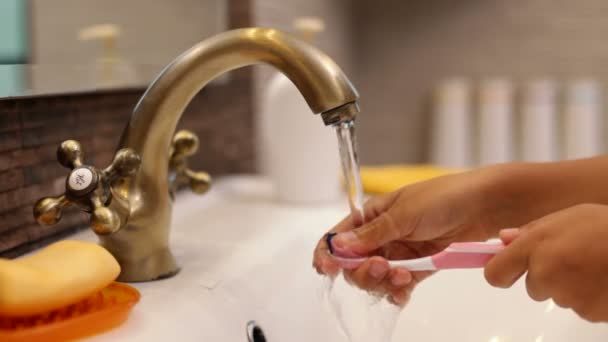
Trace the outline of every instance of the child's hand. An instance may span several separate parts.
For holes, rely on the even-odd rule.
[[[474,241],[485,240],[497,233],[499,227],[505,227],[492,219],[504,216],[502,212],[522,212],[497,204],[504,196],[491,196],[488,188],[495,185],[493,174],[482,171],[474,171],[435,179],[403,188],[396,192],[375,197],[365,204],[365,225],[356,228],[350,215],[329,232],[339,233],[331,242],[337,255],[348,257],[361,256],[374,256],[353,270],[330,257],[325,239],[321,239],[314,253],[314,266],[320,274],[334,275],[344,268],[344,275],[350,282],[363,289],[388,295],[389,299],[398,304],[404,304],[408,299],[412,290],[417,283],[428,276],[430,272],[410,272],[404,269],[389,269],[387,259],[407,259],[430,255],[442,250],[453,241]]]
[[[583,204],[556,212],[526,225],[519,229],[510,229],[501,231],[501,237],[508,246],[491,260],[485,268],[485,276],[489,283],[498,287],[509,288],[527,271],[526,282],[528,294],[533,300],[542,301],[552,298],[558,306],[572,309],[583,318],[593,322],[608,321],[608,205]]]

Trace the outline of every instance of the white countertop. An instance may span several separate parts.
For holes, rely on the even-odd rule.
[[[172,249],[183,269],[176,277],[159,281],[135,284],[143,296],[125,325],[87,340],[96,342],[107,341],[246,341],[245,326],[248,320],[255,320],[262,326],[268,340],[274,342],[346,341],[337,328],[334,319],[321,302],[319,291],[322,282],[311,266],[312,250],[320,236],[347,213],[346,200],[317,207],[278,204],[271,201],[271,187],[263,179],[252,177],[234,177],[217,181],[209,195],[200,197],[189,193],[180,194],[174,207],[171,241]],[[393,341],[566,342],[577,341],[596,342],[608,340],[608,325],[587,323],[571,312],[556,307],[549,302],[537,303],[530,300],[521,281],[511,290],[494,289],[484,282],[481,270],[442,271],[423,283],[414,293],[412,301],[401,313]],[[94,234],[88,230],[69,238],[96,241]]]

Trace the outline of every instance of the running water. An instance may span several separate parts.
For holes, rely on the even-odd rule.
[[[322,290],[323,301],[336,318],[344,334],[350,342],[390,342],[400,312],[400,308],[377,296],[349,285],[341,274],[334,278],[327,278],[324,282]],[[355,122],[351,120],[335,126],[337,134],[342,165],[351,213],[356,226],[362,225],[365,221],[363,206],[363,191],[356,147]]]
[[[364,222],[363,199],[363,191],[360,173],[355,132],[355,120],[350,120],[339,124],[335,127],[338,140],[338,144],[343,173],[344,177],[351,214],[354,218],[355,226],[360,226]]]

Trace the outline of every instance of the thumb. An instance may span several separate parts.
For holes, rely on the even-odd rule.
[[[351,258],[365,256],[386,244],[400,238],[402,235],[398,226],[389,211],[381,214],[370,222],[362,225],[361,227],[345,232],[338,233],[331,241],[334,253],[339,256]]]
[[[507,247],[492,258],[485,267],[485,277],[490,284],[496,287],[507,288],[512,286],[528,269],[528,265],[529,257],[534,248],[535,241],[529,234],[525,234],[525,228],[523,233],[520,229],[518,232],[512,231],[504,232],[500,232],[501,238]],[[510,237],[512,241],[508,241]]]

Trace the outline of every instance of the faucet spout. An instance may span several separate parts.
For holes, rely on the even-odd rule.
[[[113,186],[112,191],[119,203],[125,200],[130,204],[129,219],[120,230],[110,235],[100,236],[101,242],[118,260],[122,268],[120,281],[146,281],[171,276],[179,270],[168,246],[172,201],[169,190],[168,167],[171,140],[182,113],[195,94],[210,81],[224,72],[251,64],[263,63],[271,65],[285,74],[299,89],[313,113],[320,114],[325,124],[329,125],[352,119],[358,111],[357,103],[358,93],[343,72],[329,57],[310,45],[274,29],[258,28],[248,28],[225,32],[200,43],[184,53],[166,67],[149,87],[138,103],[122,136],[119,148],[130,148],[141,156],[141,167],[131,179]]]

